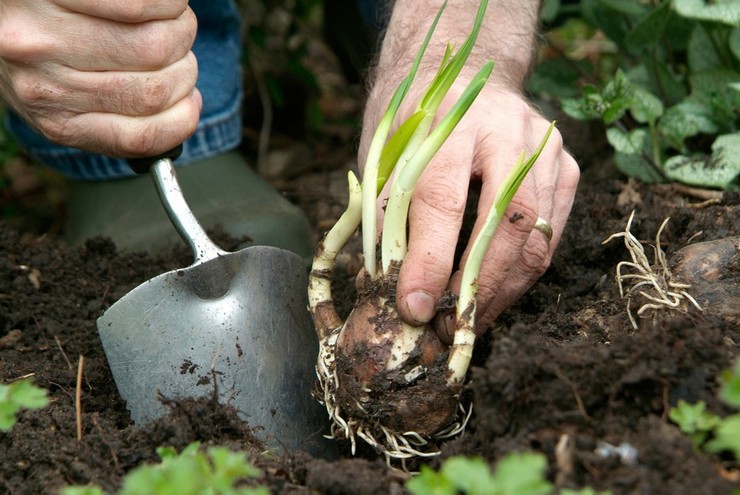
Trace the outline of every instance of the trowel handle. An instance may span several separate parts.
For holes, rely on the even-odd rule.
[[[169,218],[180,236],[192,250],[196,263],[203,262],[228,253],[222,250],[212,242],[186,202],[180,185],[177,179],[172,158],[179,156],[182,146],[157,157],[150,158],[129,160],[131,167],[138,173],[150,173],[162,203]]]
[[[179,157],[183,148],[181,144],[158,156],[139,158],[131,158],[127,160],[129,165],[135,173],[142,175],[149,173],[151,166],[159,160],[166,159],[168,158],[173,161]]]

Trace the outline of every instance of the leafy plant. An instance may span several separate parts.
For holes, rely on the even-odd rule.
[[[599,65],[580,60],[570,66],[570,75],[576,74],[585,84],[579,98],[563,98],[562,109],[577,119],[601,119],[607,126],[607,139],[615,150],[615,163],[622,172],[648,182],[676,181],[699,186],[737,190],[740,186],[740,18],[740,2],[728,0],[709,3],[692,0],[665,0],[650,2],[635,0],[580,0],[578,11],[569,10],[569,15],[585,22],[608,39],[615,52],[610,58],[618,67],[607,74],[599,73]],[[555,19],[559,2],[549,2],[549,15]],[[564,84],[572,84],[574,76],[567,80],[560,76]]]
[[[244,453],[231,451],[224,447],[211,447],[205,452],[201,450],[199,442],[193,442],[179,454],[171,447],[160,447],[157,451],[162,460],[158,465],[143,465],[133,470],[124,478],[122,487],[117,495],[265,495],[269,493],[266,487],[247,487],[243,485],[246,480],[260,476],[260,471],[248,462]],[[103,490],[96,486],[73,486],[64,488],[59,495],[103,495]]]
[[[482,458],[476,457],[471,458],[458,456],[448,458],[443,462],[439,471],[435,471],[428,466],[423,465],[419,474],[407,481],[405,487],[413,495],[456,495],[460,493],[472,495],[545,495],[553,493],[553,486],[544,477],[547,466],[547,461],[544,455],[535,453],[512,453],[505,456],[498,464],[494,473]],[[598,495],[596,491],[589,487],[581,490],[562,489],[560,495]],[[601,494],[606,495],[608,491]]]
[[[740,412],[731,415],[724,418],[706,411],[706,402],[700,401],[691,405],[680,399],[677,406],[669,411],[669,418],[677,424],[682,431],[690,436],[695,447],[700,448],[712,453],[729,452],[733,454],[736,459],[740,460]],[[724,402],[733,407],[740,409],[740,359],[738,359],[732,368],[725,371],[720,377],[721,385],[719,396]]]
[[[431,328],[410,326],[402,321],[395,307],[395,281],[407,250],[407,220],[411,197],[420,175],[475,100],[493,70],[493,62],[488,61],[472,79],[455,104],[432,128],[438,109],[466,62],[481,27],[488,1],[483,0],[479,5],[471,34],[456,52],[448,45],[435,78],[427,88],[414,113],[404,121],[390,138],[392,124],[412,82],[445,4],[439,11],[406,77],[398,87],[377,127],[369,148],[362,186],[351,172],[348,176],[350,195],[348,208],[317,247],[309,280],[309,302],[320,343],[317,367],[323,400],[333,424],[333,436],[349,438],[353,445],[358,436],[389,458],[405,459],[415,456],[436,454],[425,449],[429,444],[429,438],[443,438],[459,433],[465,426],[465,416],[460,414],[459,397],[470,361],[474,340],[475,299],[481,262],[493,234],[524,177],[535,162],[552,130],[552,125],[535,153],[527,158],[523,152],[500,188],[480,234],[473,242],[463,273],[456,317],[456,332],[446,360],[447,349]],[[334,306],[331,291],[331,279],[335,258],[362,221],[362,230],[365,279],[355,306],[346,321],[342,321]],[[379,252],[376,247],[378,229],[376,212],[377,198],[391,174],[395,173],[386,207]]]
[[[0,431],[8,431],[16,424],[16,414],[22,409],[39,409],[45,407],[49,402],[46,390],[35,386],[31,378],[26,378],[7,384],[0,384]]]

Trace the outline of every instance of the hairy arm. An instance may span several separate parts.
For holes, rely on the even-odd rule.
[[[492,0],[489,4],[484,23],[467,66],[475,70],[487,59],[493,59],[497,64],[492,80],[518,89],[522,86],[532,65],[541,0],[520,1]],[[376,81],[395,86],[404,76],[426,34],[428,28],[442,4],[442,0],[398,0],[389,5],[391,17],[384,37],[375,75]],[[476,1],[449,1],[427,50],[427,60],[438,60],[445,49],[448,41],[458,45],[462,43],[470,30],[478,6]]]
[[[423,173],[412,198],[409,216],[409,250],[399,273],[398,310],[408,323],[421,324],[430,321],[445,290],[459,291],[461,268],[467,255],[466,248],[460,265],[455,265],[455,251],[461,232],[464,211],[471,182],[481,183],[477,220],[473,228],[473,237],[479,231],[499,186],[522,150],[531,154],[550,125],[524,97],[523,87],[534,61],[540,1],[490,0],[482,29],[467,64],[440,108],[442,113],[449,109],[474,73],[490,58],[495,64],[493,75],[459,125]],[[500,224],[482,266],[479,281],[477,331],[482,333],[497,316],[520,297],[547,270],[570,211],[579,175],[576,161],[564,150],[561,137],[556,131],[508,209],[509,220]],[[359,160],[363,163],[370,137],[395,89],[404,77],[443,0],[396,0],[392,6],[391,15],[373,76],[364,118]],[[410,115],[428,82],[433,79],[448,42],[458,46],[463,43],[473,24],[479,2],[468,0],[449,0],[400,114],[401,119]],[[552,241],[533,228],[538,218],[553,224]],[[455,321],[438,318],[434,325],[442,337],[448,337]]]

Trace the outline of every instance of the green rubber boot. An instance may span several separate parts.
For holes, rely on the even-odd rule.
[[[250,238],[239,248],[253,245],[268,245],[290,250],[307,259],[312,255],[313,244],[307,219],[301,210],[280,195],[273,187],[254,172],[237,151],[178,168],[177,175],[185,197],[195,216],[206,230],[219,226],[233,238]],[[110,237],[120,251],[144,251],[154,255],[184,244],[164,211],[150,175],[126,179],[96,182],[75,182],[71,185],[65,236],[70,245],[83,245],[86,239],[97,236]]]

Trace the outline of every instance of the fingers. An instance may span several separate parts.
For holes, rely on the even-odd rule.
[[[560,239],[572,205],[579,174],[576,162],[564,149],[560,133],[554,130],[533,169],[523,182],[500,223],[483,260],[477,282],[476,333],[482,334],[494,319],[522,296],[549,267],[553,253]],[[528,114],[513,120],[511,132],[507,146],[501,146],[501,130],[491,132],[478,141],[473,170],[479,173],[483,182],[476,221],[470,240],[477,236],[492,205],[499,187],[515,162],[517,153],[523,148],[528,156],[536,149],[550,124],[528,109]],[[455,326],[454,313],[440,314],[435,318],[434,327],[444,341],[451,342]],[[459,295],[461,275],[469,254],[470,243],[462,256],[460,267],[449,280],[448,290]],[[533,227],[539,219],[551,225],[553,232],[552,239]]]
[[[176,18],[133,23],[117,21],[64,10],[50,13],[47,4],[39,4],[29,8],[27,3],[12,1],[9,6],[4,7],[4,19],[0,20],[0,56],[7,60],[30,64],[49,63],[61,65],[81,71],[99,71],[114,70],[147,71],[158,70],[183,58],[190,49],[194,41],[197,29],[197,23],[194,13],[189,8]]]
[[[173,19],[179,17],[187,8],[188,0],[159,0],[155,2],[148,0],[102,1],[91,2],[87,0],[55,0],[57,5],[69,11],[121,22],[136,23],[160,19]]]
[[[194,89],[192,93],[165,110],[155,115],[140,117],[105,113],[85,113],[74,115],[60,121],[40,120],[40,125],[49,139],[76,148],[93,150],[106,155],[130,158],[152,156],[162,153],[182,143],[195,132],[202,107],[202,98],[198,90]]]
[[[197,63],[191,49],[197,30],[197,21],[186,0],[93,2],[78,0],[37,1],[6,0],[0,4],[0,91],[3,97],[18,113],[47,138],[59,144],[114,156],[135,157],[161,153],[179,144],[194,132],[202,106],[201,95],[194,90],[198,74]]]
[[[464,133],[459,133],[455,138],[451,138],[440,150],[422,175],[413,196],[409,213],[409,236],[408,251],[400,270],[398,284],[398,310],[404,320],[415,325],[429,323],[435,312],[437,303],[447,286],[452,269],[457,240],[461,227],[466,203],[472,157],[471,145],[464,146]]]
[[[518,249],[512,245],[507,258],[505,253],[496,263],[496,251],[491,252],[482,267],[479,282],[480,286],[477,299],[478,305],[476,328],[478,334],[483,333],[496,318],[518,300],[545,272],[550,265],[553,254],[562,236],[573,202],[579,178],[579,170],[575,161],[562,147],[560,135],[555,133],[551,136],[552,142],[544,149],[532,176],[536,191],[536,197],[528,199],[526,190],[520,189],[520,193],[524,193],[519,200],[525,203],[532,201],[537,204],[537,217],[544,219],[551,225],[553,235],[551,239],[537,229],[532,229],[528,232],[521,232],[526,238],[524,244]],[[454,328],[454,322],[448,318],[436,322],[437,332],[450,339]],[[455,290],[459,290],[459,276],[452,279],[451,286]],[[492,244],[496,245],[498,241],[495,236]],[[508,270],[501,269],[508,266]]]
[[[93,113],[108,113],[132,116],[147,116],[156,114],[170,107],[190,94],[195,86],[198,73],[197,62],[193,53],[189,51],[182,59],[158,71],[79,71],[65,67],[60,67],[54,72],[40,71],[26,65],[15,66],[10,69],[17,96],[28,107],[42,109],[44,114],[58,112],[61,118],[70,114]]]

